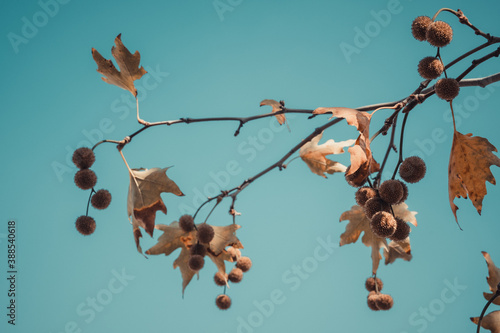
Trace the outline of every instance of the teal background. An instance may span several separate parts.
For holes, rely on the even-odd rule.
[[[409,208],[417,213],[419,225],[411,230],[413,260],[380,266],[378,274],[396,303],[389,312],[372,312],[366,305],[365,279],[371,274],[370,249],[359,243],[336,249],[307,274],[295,275],[292,268],[310,263],[321,240],[336,243],[348,222],[338,223],[339,215],[354,205],[354,191],[336,174],[326,180],[311,173],[304,163],[296,159],[284,171],[273,171],[252,184],[237,199],[239,237],[254,265],[239,285],[231,285],[232,306],[227,312],[215,308],[214,299],[222,291],[211,281],[216,267],[207,261],[198,281],[193,280],[181,298],[181,273],[171,268],[178,251],[168,257],[154,255],[147,260],[136,251],[126,209],[129,174],[113,144],[101,145],[96,151],[97,188],[107,188],[113,195],[112,205],[104,211],[89,210],[99,225],[92,236],[83,237],[74,229],[74,220],[84,213],[89,192],[78,189],[72,181],[76,169],[69,160],[75,147],[103,138],[120,140],[138,129],[130,93],[103,82],[90,53],[93,46],[108,60],[115,36],[121,33],[124,44],[132,51],[141,51],[141,63],[150,73],[135,85],[140,87],[141,116],[150,122],[184,117],[247,116],[270,111],[258,106],[262,99],[284,100],[289,108],[340,106],[354,107],[395,100],[409,95],[422,82],[416,70],[419,59],[436,53],[434,48],[411,38],[410,24],[417,15],[433,15],[442,5],[460,9],[482,30],[499,36],[499,1],[455,1],[451,3],[431,1],[309,1],[219,0],[229,7],[219,16],[212,0],[178,1],[68,1],[64,4],[44,0],[5,2],[0,18],[2,41],[0,51],[5,79],[2,85],[3,110],[0,125],[2,186],[0,222],[0,304],[1,332],[292,332],[476,332],[468,317],[479,315],[485,302],[481,292],[488,291],[486,266],[481,251],[487,251],[500,266],[498,206],[500,189],[490,184],[480,217],[469,200],[455,199],[463,232],[457,227],[448,203],[447,169],[453,131],[447,104],[434,96],[412,111],[406,131],[405,153],[422,155],[429,168],[425,180],[410,186]],[[123,152],[132,168],[172,167],[167,173],[187,196],[163,195],[169,214],[157,214],[157,223],[168,224],[188,210],[192,210],[215,189],[230,189],[273,163],[328,118],[297,115],[288,117],[291,133],[268,118],[246,124],[238,137],[233,136],[237,123],[205,123],[152,128],[136,137]],[[500,84],[485,89],[463,88],[456,102],[458,131],[488,138],[493,145],[500,146],[498,131]],[[17,220],[17,326],[7,325],[6,237],[8,219]],[[484,41],[447,12],[439,16],[454,27],[454,41],[441,51],[445,63]],[[375,27],[368,42],[347,58],[340,49],[343,42],[355,46],[356,30]],[[356,129],[341,123],[325,132],[322,142],[331,138],[340,141],[357,137]],[[9,32],[22,36],[23,25],[36,19],[40,26],[15,48],[9,40]],[[227,198],[208,220],[219,226],[231,224]],[[468,78],[497,73],[499,66],[497,57],[475,69]],[[373,144],[376,159],[381,161],[388,138],[379,136]],[[380,24],[373,15],[394,5],[398,12]],[[382,124],[389,111],[381,111],[374,116],[372,134]],[[465,70],[471,58],[448,71],[452,78]],[[93,310],[86,302],[100,295],[106,304]],[[228,164],[237,164],[235,175],[223,177]],[[144,250],[156,242],[147,235],[141,241]],[[125,272],[129,279],[120,284],[114,277]],[[450,293],[449,282],[466,287]],[[348,165],[348,154],[333,157]],[[53,16],[41,14],[46,3]],[[252,138],[257,138],[258,148],[252,148]],[[499,179],[499,170],[493,166],[492,173]],[[280,302],[269,307],[271,298]]]

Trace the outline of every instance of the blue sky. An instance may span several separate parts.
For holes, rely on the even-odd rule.
[[[227,291],[234,303],[227,312],[215,308],[214,299],[222,291],[211,281],[216,268],[209,262],[181,297],[181,273],[171,267],[177,255],[143,257],[136,251],[126,209],[129,175],[114,145],[101,145],[96,151],[97,188],[108,188],[114,199],[106,211],[89,211],[98,224],[95,234],[84,238],[75,229],[74,220],[84,213],[89,192],[78,189],[72,181],[76,168],[69,161],[74,148],[105,138],[119,140],[139,129],[129,92],[103,82],[90,53],[93,46],[107,59],[115,37],[121,32],[124,44],[132,51],[141,51],[141,63],[149,73],[137,83],[142,117],[150,122],[184,117],[247,116],[269,111],[258,106],[262,99],[284,100],[289,108],[354,107],[406,98],[421,82],[416,69],[419,59],[436,53],[434,48],[411,38],[410,24],[417,15],[433,15],[439,8],[454,5],[482,30],[499,36],[497,1],[440,3],[435,1],[309,1],[219,0],[217,10],[213,0],[177,1],[80,1],[45,0],[5,3],[1,15],[2,46],[0,52],[7,78],[2,90],[4,112],[0,128],[3,182],[0,239],[2,276],[6,276],[7,221],[17,221],[17,326],[7,325],[8,284],[5,277],[0,284],[1,330],[11,332],[270,332],[364,332],[370,330],[401,333],[426,332],[474,332],[469,317],[478,316],[485,302],[481,292],[489,290],[485,280],[487,272],[481,251],[487,251],[500,266],[498,207],[500,189],[490,184],[480,217],[469,200],[455,199],[462,230],[458,229],[448,203],[447,170],[453,131],[448,104],[434,96],[411,112],[406,131],[405,152],[422,156],[429,168],[425,179],[410,187],[409,208],[417,213],[418,226],[411,230],[413,260],[380,266],[378,274],[396,303],[389,312],[372,312],[366,305],[365,279],[371,274],[370,249],[359,243],[338,248],[324,244],[337,244],[347,222],[338,223],[340,214],[354,205],[354,190],[337,174],[325,179],[312,173],[299,158],[284,170],[271,172],[249,186],[238,198],[238,235],[254,265],[241,282]],[[157,223],[169,224],[185,212],[196,209],[202,197],[211,196],[215,190],[232,188],[272,164],[328,118],[297,115],[288,117],[290,129],[275,126],[275,119],[268,118],[246,124],[235,138],[236,123],[204,123],[152,128],[133,139],[123,152],[132,168],[172,167],[167,173],[187,196],[162,195],[169,214],[157,213]],[[500,84],[485,89],[464,87],[455,101],[458,131],[488,138],[493,145],[500,147],[498,131]],[[483,42],[449,13],[439,15],[454,28],[454,41],[441,52],[445,63]],[[356,138],[356,130],[342,122],[325,132],[323,138],[338,141]],[[227,198],[208,220],[219,226],[231,224]],[[469,78],[497,73],[499,64],[496,57],[473,71]],[[376,159],[381,161],[389,138],[380,136],[372,143]],[[389,111],[380,111],[374,116],[372,132],[383,123]],[[469,65],[471,59],[452,68],[447,75],[456,76]],[[142,249],[150,248],[161,233],[156,231],[153,239],[145,235]],[[354,53],[342,52],[342,44],[357,48]],[[340,162],[348,164],[348,154],[338,156]],[[499,169],[492,167],[493,175],[500,177]],[[310,271],[298,274],[297,266]],[[362,41],[359,31],[369,34]]]

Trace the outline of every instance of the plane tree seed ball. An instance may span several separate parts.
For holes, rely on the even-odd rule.
[[[92,196],[91,201],[92,206],[97,209],[106,209],[109,205],[111,201],[111,195],[109,191],[104,189],[100,189]]]
[[[396,224],[397,222],[396,230],[392,236],[390,238],[391,240],[398,241],[402,241],[406,239],[409,236],[410,232],[410,226],[402,219],[398,217],[396,217]]]
[[[379,194],[381,198],[386,202],[390,204],[396,204],[400,202],[403,197],[404,193],[404,189],[400,181],[396,180],[385,180],[381,185],[379,189]]]
[[[420,157],[416,156],[412,156],[405,159],[402,163],[399,168],[399,174],[403,180],[409,183],[415,183],[421,180],[425,176],[426,170],[426,166],[424,161]]]
[[[80,169],[87,169],[91,167],[95,161],[95,156],[93,152],[90,148],[84,147],[75,150],[73,154],[72,159],[73,163]]]
[[[400,182],[403,188],[403,197],[402,197],[400,202],[398,203],[402,203],[406,201],[408,197],[409,194],[407,185],[403,182]]]
[[[97,179],[96,175],[92,170],[88,169],[83,169],[78,171],[75,175],[74,180],[75,184],[81,189],[86,190],[93,188],[96,185]]]
[[[226,286],[228,278],[227,279],[227,274],[221,272],[217,272],[214,276],[214,281],[216,285],[221,286]]]
[[[248,257],[240,257],[237,262],[236,265],[236,267],[240,269],[244,272],[246,272],[251,268],[252,264],[252,262],[250,258]]]
[[[203,257],[206,255],[207,251],[207,247],[199,243],[195,243],[197,244],[192,245],[190,249],[190,254],[193,255],[199,255]]]
[[[218,295],[216,299],[216,305],[219,309],[223,310],[227,310],[231,305],[231,301],[230,297],[224,294],[220,295]]]
[[[192,232],[190,231],[194,230],[194,220],[192,216],[187,214],[182,216],[181,216],[179,220],[179,225],[182,230],[186,232]]]
[[[229,274],[228,277],[229,281],[233,282],[234,283],[240,283],[243,277],[243,271],[239,268],[233,268]]]
[[[444,71],[444,67],[442,63],[438,58],[432,57],[425,57],[419,62],[418,67],[418,72],[422,78],[431,80],[435,79],[440,76],[443,72]]]
[[[392,308],[393,304],[393,299],[390,295],[384,294],[379,294],[375,301],[376,303],[377,308],[380,310],[388,310]]]
[[[366,279],[365,283],[365,287],[369,292],[378,290],[379,292],[382,290],[383,286],[383,282],[378,278],[370,277]]]
[[[450,25],[445,22],[441,21],[435,21],[427,27],[426,36],[426,40],[432,45],[436,47],[444,47],[450,43],[453,37],[453,31]]]
[[[92,234],[95,231],[96,227],[96,223],[95,221],[92,217],[88,216],[81,216],[77,218],[75,225],[77,230],[83,235],[88,235]]]
[[[367,304],[370,309],[374,311],[378,311],[379,309],[377,306],[376,302],[378,298],[378,294],[374,291],[373,291],[371,292],[370,292],[367,298]]]
[[[188,263],[189,268],[194,271],[198,271],[202,269],[204,266],[204,258],[200,255],[192,255],[189,260]]]
[[[428,27],[432,24],[432,21],[430,17],[426,16],[420,16],[416,18],[415,18],[412,24],[411,28],[412,34],[414,38],[420,41],[422,41],[426,40],[426,35]]]
[[[207,244],[211,242],[214,237],[215,233],[213,227],[205,223],[198,226],[198,240],[202,243],[203,243]]]
[[[438,80],[435,85],[435,91],[437,96],[442,99],[448,101],[453,100],[459,93],[460,88],[459,84],[457,80],[452,78],[444,78],[439,80]]]
[[[365,205],[366,201],[377,196],[377,190],[367,186],[362,186],[364,187],[359,188],[355,195],[355,199],[358,204],[358,205],[363,206]]]
[[[373,233],[379,237],[384,238],[392,236],[395,232],[397,227],[397,223],[395,219],[391,213],[385,212],[377,212],[372,218],[370,222],[370,226]]]
[[[364,207],[365,215],[370,219],[377,213],[382,211],[389,212],[390,212],[390,205],[379,197],[375,197],[370,199],[366,202]]]

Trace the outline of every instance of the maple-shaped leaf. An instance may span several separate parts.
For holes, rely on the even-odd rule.
[[[500,333],[500,311],[494,311],[484,316],[481,322],[481,327],[489,330],[493,333]],[[471,321],[477,325],[479,322],[479,317],[470,317]]]
[[[348,211],[341,214],[340,218],[340,222],[347,220],[349,220],[344,233],[340,237],[340,246],[353,243],[357,241],[362,232],[364,233],[361,240],[364,245],[372,248],[371,256],[372,258],[372,273],[376,275],[381,257],[380,250],[384,249],[389,255],[391,250],[388,245],[386,239],[376,236],[372,231],[370,225],[370,221],[366,216],[362,207],[355,205]],[[401,218],[416,225],[415,212],[409,212],[407,204],[403,203],[402,204],[394,205],[393,209],[396,216]],[[403,248],[402,246],[402,251],[409,254],[411,250],[408,239],[408,244]],[[410,257],[402,255],[400,257],[410,261],[411,257]],[[386,265],[396,259],[395,257],[394,260],[386,260]]]
[[[120,71],[118,71],[111,61],[104,58],[96,49],[92,48],[92,56],[98,67],[97,71],[103,75],[102,79],[107,83],[112,84],[129,91],[136,97],[138,95],[134,85],[134,81],[139,79],[148,72],[143,67],[139,67],[140,61],[140,55],[137,50],[133,55],[129,51],[123,44],[121,40],[121,33],[115,39],[115,46],[112,47],[111,52],[115,60],[119,67]]]
[[[500,270],[494,263],[490,256],[487,252],[482,251],[482,253],[486,261],[488,269],[488,274],[490,275],[486,278],[491,292],[495,293],[497,291],[497,287],[500,282]],[[483,293],[483,297],[484,296],[486,300],[490,300],[493,295],[492,293]],[[500,297],[498,297],[492,302],[495,304],[500,305]]]
[[[174,269],[179,267],[183,279],[182,286],[182,293],[196,273],[189,267],[188,263],[190,256],[190,248],[197,243],[197,233],[196,229],[190,232],[186,232],[180,228],[178,222],[172,222],[169,226],[161,224],[157,224],[155,228],[164,232],[158,239],[158,243],[145,252],[149,255],[155,255],[162,254],[169,255],[178,248],[182,248],[178,258],[173,262]],[[225,272],[225,261],[234,262],[233,257],[225,248],[229,246],[236,248],[243,248],[243,246],[235,234],[236,230],[240,228],[240,225],[233,224],[226,226],[212,226],[215,234],[207,249],[207,255],[215,264],[220,272]]]
[[[267,105],[271,106],[272,108],[272,113],[274,113],[282,110],[283,106],[282,102],[279,102],[275,100],[270,99],[266,99],[262,101],[261,101],[260,105],[261,107]],[[284,124],[286,122],[286,118],[285,114],[277,114],[275,116],[277,120],[280,125]]]
[[[307,164],[311,171],[316,174],[326,178],[325,173],[332,174],[336,172],[345,172],[347,168],[342,164],[326,158],[326,155],[344,153],[344,147],[354,144],[355,140],[348,140],[340,142],[335,142],[332,138],[319,146],[318,144],[324,132],[316,136],[310,141],[305,144],[300,148],[299,155],[303,161]]]
[[[486,181],[496,185],[495,179],[491,172],[490,168],[493,164],[500,167],[500,159],[491,152],[498,150],[486,139],[478,136],[473,137],[471,133],[464,135],[455,130],[454,133],[452,146],[450,155],[448,173],[448,188],[450,205],[456,220],[458,224],[457,213],[458,208],[453,202],[455,198],[465,198],[469,197],[479,214],[481,214],[482,206],[482,201],[487,193],[486,186]]]
[[[142,169],[131,169],[130,176],[130,181],[127,204],[127,211],[128,215],[131,220],[133,228],[135,242],[139,252],[142,252],[139,245],[139,238],[142,237],[139,227],[144,228],[148,234],[153,235],[155,223],[156,213],[159,210],[166,214],[167,209],[161,197],[161,193],[166,192],[172,193],[178,196],[184,195],[175,182],[168,178],[166,174],[167,168],[160,168]]]
[[[356,174],[356,179],[352,180],[359,184],[371,174],[380,170],[380,167],[373,157],[370,147],[369,127],[372,115],[368,113],[349,108],[341,107],[321,107],[314,110],[312,114],[317,114],[332,113],[332,117],[344,118],[349,125],[356,127],[360,134],[356,141],[354,146],[349,148],[348,151],[351,157],[351,165],[346,175],[351,175]]]

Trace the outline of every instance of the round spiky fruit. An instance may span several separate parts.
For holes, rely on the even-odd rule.
[[[241,257],[237,260],[236,267],[240,269],[241,269],[242,272],[246,272],[251,268],[252,264],[252,262],[250,258],[248,257]]]
[[[450,43],[453,37],[453,31],[450,25],[445,22],[441,21],[435,21],[427,27],[426,36],[426,40],[432,45],[436,47],[444,47]]]
[[[95,231],[96,227],[96,223],[94,219],[92,217],[83,215],[83,216],[78,217],[75,224],[77,230],[83,235],[89,235],[91,234]]]
[[[390,205],[379,197],[375,197],[370,199],[366,202],[364,207],[365,215],[370,219],[377,213],[382,211],[386,212],[390,212]]]
[[[73,154],[72,159],[73,163],[80,169],[86,169],[91,167],[95,161],[95,156],[93,152],[90,148],[84,147],[75,150]]]
[[[92,196],[91,201],[92,206],[97,209],[106,209],[109,205],[111,201],[111,195],[109,191],[104,189],[100,189]]]
[[[181,216],[179,220],[179,225],[182,230],[186,232],[192,232],[190,231],[194,230],[194,220],[192,216],[187,214],[182,216]]]
[[[367,299],[367,304],[370,309],[374,311],[378,311],[379,309],[377,306],[376,301],[378,297],[378,295],[375,291],[371,291],[368,296]]]
[[[365,205],[366,201],[378,195],[377,190],[374,189],[368,186],[364,186],[360,188],[359,188],[356,193],[355,195],[355,199],[358,204],[358,205],[363,206]]]
[[[190,260],[189,258],[188,264],[189,268],[194,271],[198,271],[202,269],[204,266],[204,258],[200,255],[191,255]]]
[[[438,80],[435,85],[435,91],[437,96],[442,99],[448,101],[453,100],[459,93],[460,88],[459,84],[457,80],[452,78],[444,78],[439,80]]]
[[[432,21],[430,17],[426,16],[420,16],[416,18],[415,18],[412,24],[411,28],[413,37],[418,40],[422,41],[426,40],[426,35],[427,29],[432,23]]]
[[[199,243],[195,243],[197,244],[192,245],[190,249],[190,254],[193,255],[199,255],[203,257],[206,255],[207,251],[207,247]]]
[[[392,236],[390,238],[391,240],[398,241],[402,241],[408,237],[410,232],[410,226],[402,219],[398,217],[396,217],[396,224],[397,222],[396,230]]]
[[[93,188],[96,185],[97,179],[96,175],[92,170],[88,169],[83,169],[78,171],[75,175],[74,180],[75,184],[81,189],[86,190]]]
[[[214,281],[216,285],[221,286],[226,286],[228,279],[228,278],[227,274],[221,272],[217,272],[214,276]]]
[[[375,301],[376,303],[377,308],[380,310],[388,310],[392,308],[393,304],[393,299],[390,295],[384,294],[379,294]]]
[[[403,182],[401,182],[401,184],[403,188],[403,196],[400,202],[401,203],[406,201],[408,197],[409,194],[407,185]]]
[[[348,184],[354,187],[359,187],[363,186],[366,182],[368,178],[361,174],[359,169],[357,170],[353,173],[348,175],[351,166],[348,166],[345,172],[345,178]]]
[[[381,291],[383,287],[383,283],[380,278],[370,277],[366,279],[365,284],[365,288],[370,292],[372,291],[376,291],[380,292]]]
[[[218,295],[216,299],[216,304],[219,309],[223,310],[227,310],[231,305],[231,299],[228,295],[222,294],[220,295]]]
[[[418,67],[418,72],[422,78],[427,79],[433,80],[440,76],[443,72],[444,71],[444,67],[440,59],[433,57],[425,57],[419,62]]]
[[[385,212],[377,212],[372,218],[370,222],[370,226],[373,233],[379,237],[384,238],[392,236],[396,232],[397,223],[394,217],[391,213]]]
[[[426,166],[424,161],[420,157],[416,156],[412,156],[405,159],[402,163],[399,168],[399,174],[403,180],[409,183],[415,183],[421,180],[425,176],[426,170]]]
[[[381,198],[386,202],[390,204],[395,204],[400,203],[403,197],[404,193],[404,189],[401,181],[397,180],[391,180],[387,180],[382,183],[379,189],[379,194]]]
[[[229,274],[228,277],[229,281],[233,282],[234,283],[240,283],[243,277],[243,271],[239,268],[233,268]]]
[[[202,243],[203,243],[207,244],[211,242],[214,237],[215,233],[213,227],[205,223],[198,225],[198,240]]]

